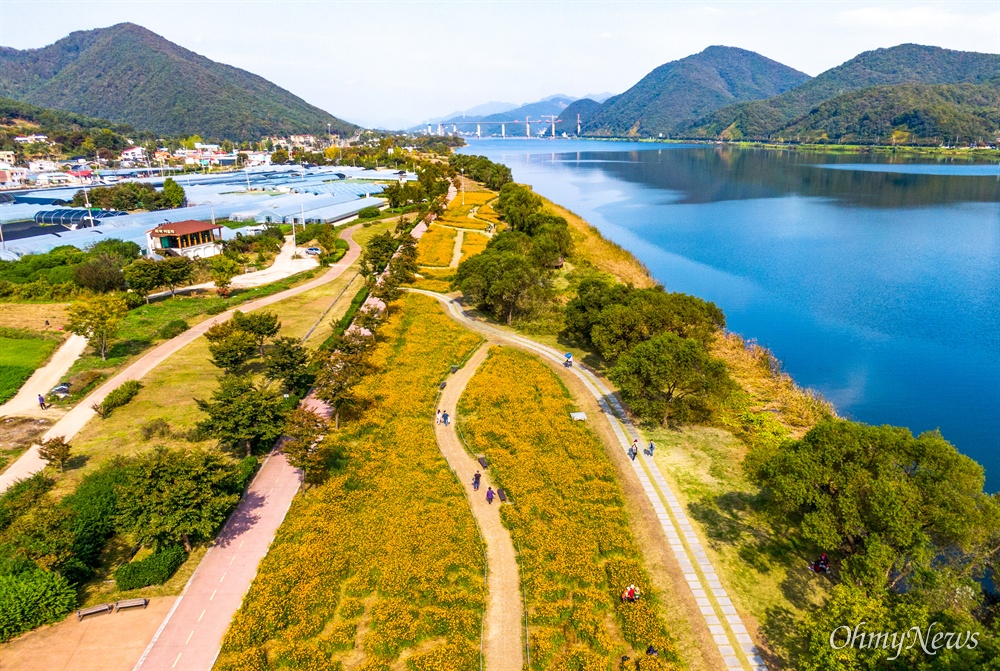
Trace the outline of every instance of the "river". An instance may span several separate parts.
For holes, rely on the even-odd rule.
[[[985,466],[988,492],[1000,488],[1000,167],[954,161],[889,163],[888,158],[777,151],[723,146],[564,140],[474,140],[460,152],[481,154],[510,166],[516,179],[580,215],[640,259],[669,290],[690,293],[716,302],[727,314],[728,328],[771,349],[799,384],[816,390],[833,403],[840,415],[867,423],[902,425],[917,433],[937,428],[960,450]]]

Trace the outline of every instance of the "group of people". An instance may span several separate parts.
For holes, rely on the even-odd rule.
[[[640,589],[633,584],[630,584],[623,592],[621,596],[622,602],[634,603],[638,601],[641,595]]]
[[[809,564],[809,569],[817,573],[830,573],[831,569],[829,559],[825,551],[820,557]]]
[[[635,438],[631,446],[628,448],[627,453],[631,460],[635,460],[638,454],[640,448],[638,438]],[[652,458],[655,447],[654,443],[650,441],[647,448],[644,453]]]
[[[480,489],[482,474],[477,470],[473,477],[472,484],[474,491],[478,491]],[[488,487],[485,495],[487,503],[491,505],[496,495],[492,487]]]
[[[442,411],[440,408],[437,410],[436,421],[437,424],[443,424],[448,427],[450,423],[450,417],[447,411]]]

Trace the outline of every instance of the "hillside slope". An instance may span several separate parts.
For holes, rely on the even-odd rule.
[[[575,134],[577,129],[576,126],[578,114],[580,123],[585,127],[601,108],[601,104],[594,100],[587,98],[583,98],[572,103],[561,113],[562,123],[560,131],[570,134]]]
[[[784,92],[808,80],[807,75],[750,51],[731,47],[712,46],[697,54],[662,65],[651,72],[627,91],[606,101],[584,130],[584,134],[603,136],[654,136],[660,133],[671,134],[681,125],[732,103],[767,98]]]
[[[328,123],[334,132],[351,133],[356,127],[333,116],[259,76],[231,66],[218,63],[183,48],[139,26],[125,22],[108,28],[76,32],[44,48],[28,50],[0,49],[0,95],[43,106],[109,119],[169,135],[187,135],[196,133],[207,138],[256,139],[268,134],[326,133]]]
[[[807,142],[827,140],[850,143],[877,141],[911,143],[922,140],[933,145],[948,141],[970,142],[995,137],[1000,127],[1000,78],[987,84],[903,85],[873,87],[843,94],[821,104],[805,116],[779,131],[784,138]]]
[[[850,91],[886,85],[917,84],[982,83],[1000,74],[1000,55],[958,51],[913,44],[905,44],[894,47],[866,52],[788,91],[769,99],[726,106],[678,130],[687,137],[709,137],[766,139],[808,113],[818,105]]]

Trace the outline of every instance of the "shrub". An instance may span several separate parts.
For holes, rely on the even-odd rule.
[[[123,481],[125,473],[123,466],[118,460],[113,462],[86,476],[73,494],[69,495],[62,503],[74,513],[71,527],[73,535],[72,551],[76,560],[76,574],[67,573],[67,577],[73,582],[78,582],[91,574],[92,568],[98,565],[101,553],[108,540],[114,533],[114,516],[117,505],[117,497],[115,486]]]
[[[358,215],[359,219],[372,219],[377,218],[380,214],[380,210],[378,206],[370,206],[364,208],[359,211]]]
[[[244,492],[255,474],[259,465],[258,457],[252,456],[247,456],[240,461],[237,465],[233,476],[234,480],[234,491]]]
[[[102,419],[108,417],[113,410],[130,402],[141,389],[143,385],[138,380],[129,380],[110,392],[100,404],[94,403],[92,407]]]
[[[129,310],[132,310],[141,307],[146,304],[146,299],[144,295],[133,291],[124,292],[124,298],[126,306]]]
[[[76,606],[76,594],[66,578],[58,574],[32,567],[13,573],[0,574],[0,642],[6,641],[23,632],[44,624],[57,621]]]
[[[183,333],[189,329],[189,326],[186,321],[178,319],[169,322],[159,330],[158,335],[161,339],[168,340],[173,338]]]
[[[115,572],[114,577],[118,589],[122,591],[137,589],[151,585],[157,585],[165,583],[174,573],[186,559],[186,554],[181,546],[170,546],[141,560],[120,566]]]
[[[168,422],[161,418],[156,418],[145,422],[140,427],[140,434],[144,440],[148,441],[154,437],[167,437],[171,435],[171,429]]]

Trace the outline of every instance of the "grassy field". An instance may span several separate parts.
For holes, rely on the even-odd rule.
[[[438,383],[447,376],[450,364],[462,362],[480,343],[479,337],[454,324],[432,298],[405,295],[382,330],[373,359],[376,370],[359,388],[364,397],[364,411],[342,422],[342,428],[326,437],[338,456],[329,481],[297,497],[226,636],[216,669],[238,671],[271,668],[294,669],[362,669],[369,671],[394,669],[475,671],[480,668],[479,641],[484,602],[483,549],[463,491],[437,448],[432,420]]]
[[[70,303],[1,303],[0,308],[0,327],[27,329],[35,331],[57,330],[68,322],[67,311]],[[49,326],[44,325],[47,319],[49,322]]]
[[[520,573],[526,594],[532,669],[614,669],[622,655],[643,659],[643,669],[676,668],[675,644],[665,626],[664,605],[652,592],[648,575],[629,526],[621,484],[599,438],[584,424],[572,421],[569,413],[577,409],[557,376],[536,357],[507,347],[495,349],[467,386],[460,401],[459,426],[471,452],[486,455],[493,480],[507,491],[513,503],[501,509],[502,518],[519,550]],[[620,594],[630,584],[639,585],[645,596],[637,603],[621,603]],[[643,652],[650,643],[660,651],[659,659],[644,658]]]
[[[60,343],[60,338],[54,335],[36,334],[31,332],[11,329],[0,329],[0,403],[4,403],[14,396],[28,378],[45,362]]]
[[[422,266],[446,267],[450,264],[454,249],[457,233],[455,229],[433,223],[420,239],[417,247],[418,255],[417,263]]]

